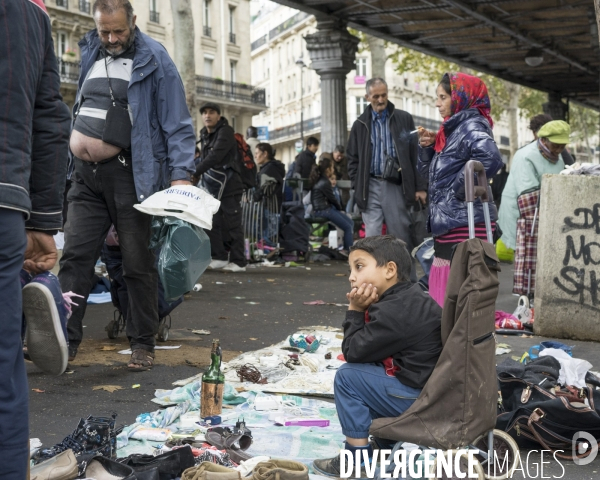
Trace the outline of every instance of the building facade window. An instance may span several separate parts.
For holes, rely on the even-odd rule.
[[[281,44],[278,48],[278,59],[279,71],[283,70],[282,69],[282,49]]]
[[[79,0],[79,10],[80,12],[90,14],[90,2],[86,0]]]
[[[357,58],[356,58],[355,62],[356,66],[356,75],[359,76],[367,77],[367,58],[361,57]]]
[[[356,117],[360,116],[364,111],[368,105],[369,104],[367,100],[362,96],[356,96],[355,99],[355,104],[356,108],[355,113],[356,111]]]
[[[229,43],[236,45],[235,22],[235,7],[229,7]]]
[[[230,81],[232,82],[236,82],[236,77],[237,77],[236,73],[237,67],[237,62],[232,60],[230,62]]]
[[[210,8],[211,4],[210,0],[203,0],[203,35],[211,38],[211,27]]]
[[[150,12],[149,19],[150,21],[155,23],[159,23],[159,13],[157,7],[158,0],[150,0]]]
[[[214,60],[212,58],[204,57],[204,67],[203,72],[204,76],[208,77],[212,77],[213,75],[213,62]]]

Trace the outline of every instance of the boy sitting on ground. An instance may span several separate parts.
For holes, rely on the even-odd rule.
[[[386,235],[365,238],[357,241],[351,249],[349,257],[351,290],[347,295],[349,306],[343,326],[344,332],[342,351],[347,362],[337,370],[334,382],[334,397],[338,415],[346,440],[344,448],[362,457],[362,449],[372,455],[372,447],[367,440],[372,419],[383,417],[396,417],[408,409],[417,398],[432,373],[442,349],[441,336],[441,307],[416,284],[410,282],[411,259],[404,242],[394,236]],[[340,477],[340,455],[332,458],[315,460],[313,464],[315,472],[323,475]]]

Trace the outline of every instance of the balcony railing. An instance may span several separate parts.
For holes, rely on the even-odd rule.
[[[57,7],[61,7],[67,9],[68,9],[68,0],[56,0],[56,5]]]
[[[211,32],[212,31],[211,27],[207,26],[203,26],[203,35],[207,37],[212,37]]]
[[[85,13],[90,14],[90,2],[85,0],[79,0],[78,4],[79,6],[79,11]]]
[[[225,81],[211,77],[201,76],[197,76],[197,94],[212,97],[223,98],[231,100],[249,103],[260,106],[266,107],[266,100],[265,89],[261,89],[250,85]]]
[[[229,43],[233,44],[234,46],[236,43],[236,34],[230,32],[229,35]]]
[[[271,141],[286,137],[293,136],[297,136],[301,133],[300,122],[296,124],[269,131],[269,141]],[[317,117],[309,119],[303,121],[304,128],[303,130],[305,134],[321,126],[321,117]]]
[[[263,36],[251,43],[251,51],[253,51],[266,44],[268,39],[268,35],[264,34],[266,35]]]
[[[299,12],[274,28],[270,30],[269,35],[269,39],[273,39],[284,32],[290,29],[295,25],[299,23],[310,16],[310,14],[303,12]]]
[[[434,120],[427,118],[415,115],[413,115],[413,119],[416,126],[421,126],[427,129],[435,132],[438,131],[441,124],[441,121]]]
[[[159,12],[150,10],[149,20],[152,22],[156,23],[160,23],[160,17]]]
[[[73,62],[66,62],[59,58],[58,61],[59,71],[61,83],[77,84],[79,78],[80,68],[79,63]]]

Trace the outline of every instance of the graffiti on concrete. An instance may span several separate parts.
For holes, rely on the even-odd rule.
[[[586,305],[595,309],[600,308],[600,274],[594,266],[600,265],[600,244],[597,240],[600,233],[600,204],[596,204],[591,208],[578,208],[574,210],[573,217],[565,217],[562,232],[567,233],[576,230],[583,230],[582,234],[565,236],[566,244],[563,261],[563,266],[558,277],[554,277],[554,283],[574,301],[582,305]]]

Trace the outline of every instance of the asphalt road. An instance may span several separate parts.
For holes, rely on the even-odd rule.
[[[172,314],[171,338],[165,345],[181,345],[181,349],[158,351],[154,369],[147,372],[129,372],[126,367],[128,356],[115,353],[128,347],[123,332],[117,340],[109,340],[104,328],[113,317],[112,304],[89,305],[84,322],[85,341],[75,362],[71,364],[72,373],[56,377],[46,375],[29,362],[27,366],[30,394],[30,436],[40,438],[46,447],[57,443],[74,429],[80,417],[91,415],[107,415],[114,411],[118,413],[117,423],[131,424],[139,413],[156,410],[157,405],[150,402],[156,388],[170,389],[173,381],[195,375],[208,366],[210,341],[214,337],[220,339],[226,360],[243,351],[251,351],[283,340],[288,335],[311,325],[340,326],[346,308],[332,305],[303,305],[305,301],[322,300],[329,303],[346,303],[345,294],[348,290],[348,268],[345,263],[333,261],[329,264],[310,264],[309,268],[250,268],[244,273],[235,274],[208,270],[199,281],[204,286],[200,292],[192,292]],[[570,462],[562,462],[562,466],[553,460],[544,465],[543,477],[540,470],[541,458],[533,454],[529,459],[529,473],[524,462],[523,473],[518,470],[513,478],[560,478],[579,480],[599,477],[600,463],[597,459],[589,466],[577,466]],[[501,273],[501,289],[496,309],[513,312],[518,299],[510,293],[512,286],[512,268],[505,264]],[[600,370],[600,350],[596,343],[568,341],[568,345],[574,345],[574,356],[588,360]],[[520,355],[531,346],[544,339],[537,337],[525,338],[512,336],[498,338],[499,342],[507,343],[514,349],[509,355]],[[92,389],[104,385],[114,385],[122,388],[113,392]],[[195,329],[208,329],[212,334],[204,336],[192,334]]]

